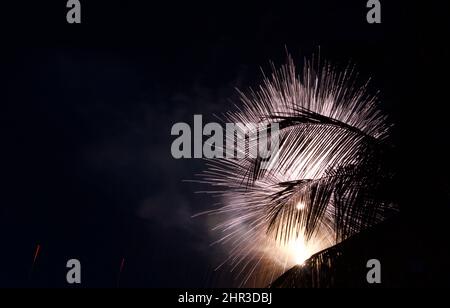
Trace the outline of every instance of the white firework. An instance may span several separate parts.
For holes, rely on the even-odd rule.
[[[315,61],[306,63],[300,76],[290,56],[286,65],[264,78],[262,85],[246,94],[240,91],[241,101],[234,111],[227,113],[224,117],[225,122],[250,124],[254,123],[267,125],[278,123],[280,130],[278,150],[265,162],[271,168],[261,169],[261,160],[247,157],[240,159],[214,159],[209,161],[207,170],[202,174],[203,181],[214,187],[211,191],[220,198],[220,205],[200,215],[218,215],[218,222],[214,228],[217,239],[213,244],[220,244],[227,248],[228,256],[221,265],[228,264],[240,279],[242,285],[264,286],[293,265],[302,263],[312,255],[337,243],[385,219],[396,207],[379,193],[391,175],[383,165],[383,157],[390,128],[386,116],[378,108],[377,96],[368,94],[367,83],[358,86],[355,71],[349,68],[340,73],[327,63],[314,65]]]

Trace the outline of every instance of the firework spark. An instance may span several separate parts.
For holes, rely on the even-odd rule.
[[[220,206],[200,215],[219,215],[219,222],[213,229],[218,239],[213,243],[227,246],[230,255],[220,266],[228,264],[240,279],[242,285],[265,285],[294,264],[301,264],[312,255],[337,243],[385,219],[395,206],[379,195],[382,182],[391,175],[385,170],[380,158],[384,151],[391,126],[386,117],[377,107],[377,96],[368,94],[367,83],[357,86],[355,69],[349,67],[340,73],[327,63],[315,66],[316,61],[307,62],[301,75],[297,74],[292,58],[288,57],[287,64],[267,77],[259,88],[247,94],[240,92],[241,102],[237,109],[224,115],[227,123],[256,123],[266,125],[276,123],[280,126],[279,148],[266,162],[271,168],[261,169],[259,160],[250,158],[209,160],[207,169],[202,175],[203,181],[212,186],[212,192],[221,198]]]
[[[34,254],[33,260],[29,273],[29,279],[31,279],[34,269],[36,263],[40,253],[41,249],[41,245],[39,244],[37,244]]]
[[[38,244],[36,248],[33,260],[33,267],[34,265],[35,264],[40,252],[41,248],[42,247]]]
[[[117,287],[118,289],[120,285],[120,281],[122,274],[123,270],[124,270],[125,263],[125,259],[124,256],[121,260],[121,261],[118,274],[117,279]]]

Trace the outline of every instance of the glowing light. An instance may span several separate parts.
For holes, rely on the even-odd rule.
[[[303,241],[297,240],[294,244],[293,250],[294,252],[295,258],[295,262],[299,265],[303,265],[304,263],[310,256],[307,251],[307,248]]]
[[[304,210],[306,206],[305,203],[301,202],[298,202],[296,206],[296,209],[300,211],[300,210]]]
[[[285,247],[285,253],[289,255],[289,259],[291,260],[291,264],[299,265],[303,265],[305,262],[312,254],[311,250],[309,250],[304,240],[300,238],[296,239],[298,240],[293,240],[288,243]]]

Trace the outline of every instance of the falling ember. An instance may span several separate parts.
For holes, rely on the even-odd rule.
[[[33,260],[33,266],[34,266],[39,255],[41,248],[42,247],[38,244],[36,248]]]
[[[277,123],[280,129],[279,141],[279,149],[268,158],[269,169],[262,169],[260,161],[250,158],[209,160],[207,169],[202,175],[202,183],[207,183],[213,187],[212,192],[221,198],[220,207],[198,215],[216,216],[214,230],[218,237],[216,243],[226,246],[229,255],[222,265],[228,264],[245,286],[251,278],[263,287],[291,266],[302,264],[315,253],[328,248],[357,233],[383,220],[390,210],[395,210],[395,206],[378,196],[378,187],[385,177],[389,177],[379,159],[390,129],[386,116],[377,107],[377,97],[368,93],[367,83],[356,86],[354,69],[349,69],[339,72],[326,63],[315,67],[309,63],[305,65],[302,75],[297,75],[293,60],[289,57],[288,64],[273,72],[256,91],[241,95],[241,104],[236,111],[227,113],[225,117],[226,123],[256,123],[266,125]]]
[[[33,260],[29,273],[29,279],[31,279],[35,265],[40,253],[41,249],[41,247],[39,243],[36,247],[34,254]]]
[[[120,285],[120,281],[122,273],[124,268],[125,262],[125,258],[122,258],[121,261],[119,269],[119,271],[117,279],[117,287],[121,286]]]
[[[122,258],[120,267],[120,271],[118,272],[122,273],[124,266],[125,262],[125,258]]]

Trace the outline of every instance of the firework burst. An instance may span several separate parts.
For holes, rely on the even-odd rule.
[[[224,114],[224,121],[234,123],[258,123],[266,126],[277,123],[280,129],[278,139],[270,142],[279,142],[278,148],[264,163],[270,168],[262,168],[261,159],[253,158],[208,160],[207,168],[202,175],[202,181],[214,187],[209,191],[219,197],[220,205],[199,215],[218,215],[214,229],[217,240],[213,243],[227,246],[228,256],[220,266],[228,264],[244,286],[264,286],[293,265],[302,263],[313,254],[332,246],[388,217],[396,208],[383,193],[384,185],[392,176],[383,163],[383,156],[388,146],[388,137],[391,126],[386,117],[378,108],[377,95],[369,95],[367,83],[358,85],[356,72],[350,67],[340,72],[321,60],[306,62],[301,74],[297,73],[292,58],[288,57],[288,63],[264,78],[263,84],[247,93],[240,92],[241,101],[234,111]]]

